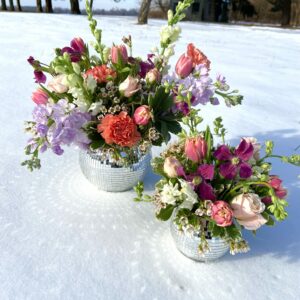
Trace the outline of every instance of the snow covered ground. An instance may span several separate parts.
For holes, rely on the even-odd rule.
[[[137,204],[132,201],[133,191],[113,194],[98,191],[85,180],[79,170],[76,150],[70,148],[64,156],[58,158],[50,153],[44,154],[42,170],[32,174],[18,165],[24,157],[22,149],[27,139],[23,132],[23,120],[29,119],[33,105],[30,98],[34,85],[31,68],[27,65],[26,58],[31,55],[45,62],[51,59],[54,47],[67,45],[74,36],[80,36],[87,41],[91,39],[85,16],[0,13],[0,119],[1,123],[0,136],[0,300],[31,299],[135,299],[140,300],[187,299],[191,300],[210,299],[271,299],[300,299],[300,247],[299,218],[300,206],[298,169],[276,162],[273,171],[281,175],[290,191],[289,219],[272,229],[264,228],[254,237],[248,234],[248,239],[252,250],[248,254],[233,256],[228,255],[218,262],[210,264],[195,263],[182,255],[175,249],[169,234],[168,224],[155,221],[153,217],[153,206],[145,204]],[[236,140],[243,136],[255,135],[259,140],[272,139],[276,142],[278,153],[291,154],[300,144],[300,31],[267,28],[184,23],[182,38],[177,47],[177,56],[184,51],[186,43],[193,42],[206,53],[212,62],[212,73],[223,72],[233,88],[238,88],[245,96],[244,106],[229,109],[222,105],[218,107],[204,106],[202,113],[208,123],[222,114],[231,139]],[[135,18],[101,17],[98,22],[104,30],[104,41],[108,44],[120,41],[123,35],[132,34],[135,54],[143,55],[158,42],[158,29],[164,22],[151,19],[148,26],[137,26]],[[155,177],[150,173],[146,179],[147,190],[151,190]]]

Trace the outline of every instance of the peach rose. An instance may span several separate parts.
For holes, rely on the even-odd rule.
[[[232,200],[231,205],[233,212],[234,216],[237,220],[239,224],[244,225],[245,229],[252,230],[256,230],[268,221],[260,214],[265,210],[265,206],[258,195],[253,193],[248,193],[246,194],[241,194],[237,196]]]
[[[118,115],[114,115],[108,114],[102,119],[100,124],[98,124],[97,129],[107,144],[115,144],[119,145],[123,147],[131,147],[137,144],[137,143],[141,138],[141,134],[138,132],[137,127],[132,118],[129,117],[126,112],[122,112]]]

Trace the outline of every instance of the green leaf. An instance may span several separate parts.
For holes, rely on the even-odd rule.
[[[94,150],[98,149],[104,145],[104,140],[100,139],[99,140],[95,140],[90,144],[90,148],[93,150]]]
[[[168,128],[169,132],[176,134],[179,134],[177,133],[181,132],[181,126],[179,122],[175,121],[168,121],[167,123],[166,121],[167,130]]]
[[[157,214],[156,215],[157,218],[164,221],[168,220],[171,216],[173,212],[173,211],[175,208],[175,206],[169,204],[166,208],[159,210],[161,211]]]

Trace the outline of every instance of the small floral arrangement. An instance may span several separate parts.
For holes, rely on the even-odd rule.
[[[169,59],[174,53],[174,47],[181,31],[177,24],[184,16],[184,10],[191,5],[192,0],[185,0],[177,5],[175,14],[169,12],[167,25],[161,29],[160,45],[147,55],[145,59],[133,55],[133,42],[130,35],[123,38],[123,44],[107,47],[101,43],[102,33],[92,15],[89,2],[85,3],[91,30],[95,38],[93,45],[97,53],[91,54],[88,45],[80,38],[74,38],[68,46],[56,49],[54,58],[49,64],[45,64],[30,56],[28,61],[33,68],[35,81],[39,86],[32,96],[32,100],[36,105],[33,111],[33,120],[26,122],[26,129],[32,136],[25,148],[25,153],[32,157],[22,163],[32,170],[40,167],[39,154],[50,148],[57,155],[63,155],[63,145],[73,145],[93,151],[101,150],[105,161],[108,156],[117,162],[124,163],[134,160],[134,152],[146,153],[152,145],[159,145],[170,140],[170,133],[177,134],[181,131],[181,119],[190,112],[190,107],[200,104],[211,103],[215,105],[219,103],[218,96],[223,97],[228,105],[241,104],[242,98],[237,91],[230,91],[224,77],[219,74],[215,83],[209,76],[210,62],[206,56],[192,44],[188,45],[186,53],[182,54],[176,65],[175,72],[169,73]]]
[[[208,232],[213,237],[223,238],[229,244],[231,254],[248,251],[248,244],[243,238],[242,233],[243,229],[255,232],[263,225],[273,226],[276,221],[282,221],[288,216],[285,208],[288,204],[286,200],[287,190],[283,187],[281,179],[271,172],[272,166],[268,159],[278,157],[284,162],[300,166],[300,155],[285,156],[273,155],[273,141],[265,141],[264,154],[261,144],[253,137],[242,138],[239,144],[234,147],[225,142],[225,129],[220,118],[215,119],[213,135],[209,127],[204,131],[197,131],[197,126],[201,121],[195,118],[193,113],[184,119],[190,129],[189,133],[184,130],[179,134],[179,140],[168,147],[160,156],[153,159],[152,166],[154,171],[163,177],[156,183],[154,196],[143,195],[143,186],[140,182],[135,188],[137,195],[136,201],[147,201],[154,202],[156,209],[156,217],[161,220],[166,221],[174,214],[174,222],[178,229],[185,234],[196,234],[200,239],[199,249],[200,253],[204,253],[210,249],[206,238]],[[219,144],[214,143],[215,139],[219,139]]]

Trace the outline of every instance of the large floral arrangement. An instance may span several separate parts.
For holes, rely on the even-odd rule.
[[[174,72],[170,72],[169,58],[174,54],[174,47],[181,31],[177,24],[184,16],[184,10],[191,4],[192,0],[186,0],[177,4],[176,13],[169,13],[168,24],[161,29],[160,45],[147,55],[145,59],[133,55],[133,43],[131,36],[123,37],[123,44],[107,47],[102,42],[102,33],[92,15],[88,0],[86,7],[91,30],[95,38],[93,45],[96,52],[92,54],[87,44],[80,38],[74,38],[68,46],[56,49],[54,59],[47,65],[32,57],[27,60],[33,68],[35,81],[39,86],[32,95],[32,99],[35,104],[32,121],[26,122],[26,129],[32,136],[25,149],[25,153],[32,157],[23,163],[31,170],[40,167],[39,154],[50,148],[57,155],[63,155],[65,145],[74,145],[95,151],[100,148],[105,158],[107,154],[115,160],[123,163],[135,153],[146,153],[151,145],[160,145],[170,139],[170,133],[179,133],[181,129],[180,122],[184,116],[190,113],[190,107],[200,104],[219,104],[218,96],[223,97],[229,106],[241,103],[242,97],[235,91],[230,92],[224,77],[219,74],[215,83],[209,76],[210,62],[206,56],[192,44],[188,45],[186,53],[180,56]]]
[[[152,165],[154,171],[163,177],[157,182],[154,196],[143,195],[143,187],[141,183],[136,186],[137,196],[136,201],[153,201],[156,207],[156,217],[161,220],[167,220],[174,214],[174,222],[179,230],[187,234],[195,234],[200,237],[199,252],[204,253],[210,249],[206,238],[208,233],[213,237],[221,238],[228,242],[232,254],[248,251],[248,245],[242,236],[243,229],[255,232],[263,225],[273,226],[275,222],[284,220],[287,216],[285,208],[288,204],[286,200],[287,190],[282,186],[282,181],[277,175],[273,175],[270,158],[279,158],[284,162],[300,166],[300,155],[282,156],[273,154],[273,141],[265,141],[264,152],[261,145],[254,137],[244,137],[237,146],[232,146],[225,142],[225,129],[220,118],[215,119],[213,135],[209,127],[204,131],[197,131],[197,125],[202,121],[195,119],[192,114],[186,118],[185,122],[190,128],[189,132],[183,131],[179,136],[179,140],[171,145],[158,157],[154,158]]]

